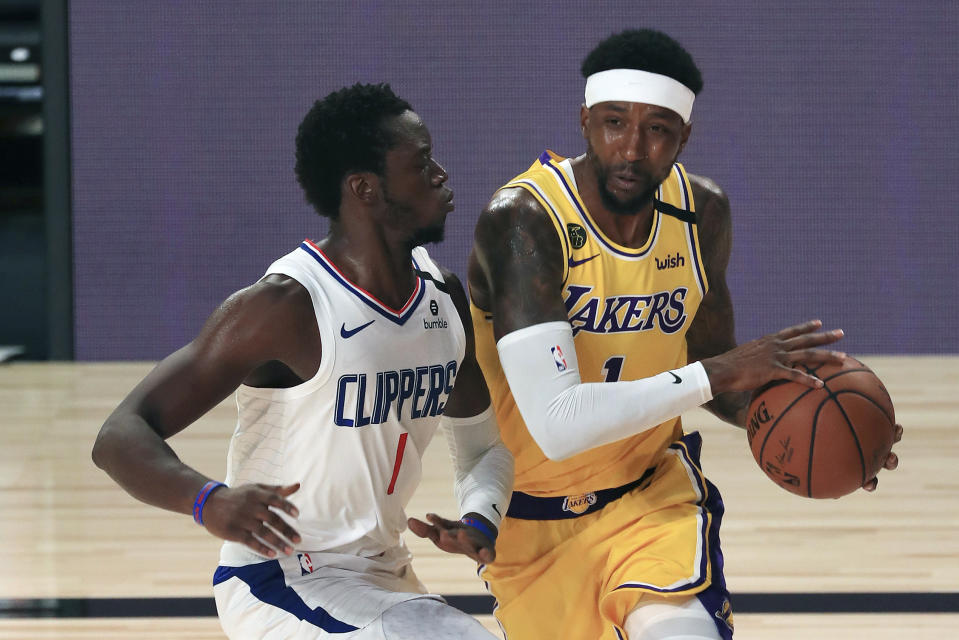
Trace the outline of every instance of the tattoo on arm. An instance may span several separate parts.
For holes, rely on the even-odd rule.
[[[494,334],[497,340],[508,333],[534,324],[568,319],[562,297],[563,276],[566,257],[555,229],[540,205],[529,193],[517,188],[499,191],[480,217],[476,232],[474,252],[487,288],[494,320]]]
[[[716,184],[705,178],[690,175],[697,212],[697,229],[709,289],[687,333],[688,361],[694,362],[726,352],[736,346],[733,306],[725,275],[732,244],[732,231],[729,202],[726,196]],[[743,428],[749,400],[749,393],[725,393],[717,396],[704,406],[720,419]]]

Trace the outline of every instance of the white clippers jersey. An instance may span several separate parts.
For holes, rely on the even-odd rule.
[[[302,487],[289,498],[301,511],[296,521],[287,518],[303,538],[296,551],[337,553],[371,557],[400,545],[400,532],[406,528],[405,508],[421,477],[422,455],[435,432],[465,352],[465,331],[439,270],[422,246],[413,250],[413,262],[418,275],[415,291],[401,310],[391,309],[346,279],[316,245],[308,241],[271,265],[266,273],[288,275],[303,285],[311,294],[322,342],[322,362],[314,378],[287,390],[244,387],[237,389],[238,423],[229,447],[227,484],[261,483],[283,485],[300,482]],[[244,546],[227,541],[221,553],[221,564],[236,566],[265,560]]]

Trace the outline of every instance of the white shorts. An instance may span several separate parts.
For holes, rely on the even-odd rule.
[[[235,567],[219,566],[214,577],[214,594],[222,627],[231,640],[327,639],[350,640],[392,606],[412,599],[427,598],[443,601],[440,596],[429,594],[415,575],[405,548],[373,558],[364,558],[325,553],[296,553],[289,557]]]

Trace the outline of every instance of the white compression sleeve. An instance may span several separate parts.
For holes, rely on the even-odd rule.
[[[549,459],[560,460],[601,445],[611,443],[646,430],[712,399],[711,387],[704,368],[698,362],[648,378],[608,383],[582,383],[571,328],[567,322],[558,321],[534,325],[509,333],[498,341],[497,346],[502,367],[519,410],[532,436]]]
[[[507,509],[512,492],[514,464],[513,457],[500,438],[494,412],[489,406],[483,413],[469,418],[442,417],[440,423],[446,437],[455,474],[454,489],[462,515],[472,512],[482,515],[498,527]]]

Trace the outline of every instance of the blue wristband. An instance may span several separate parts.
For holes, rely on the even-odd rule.
[[[463,517],[459,522],[476,529],[482,533],[491,541],[495,543],[496,537],[497,537],[487,526],[477,519],[469,517]]]
[[[209,481],[199,491],[195,499],[193,507],[193,517],[196,523],[203,526],[202,511],[209,496],[215,489],[222,486],[226,486],[224,483],[215,481]]]

